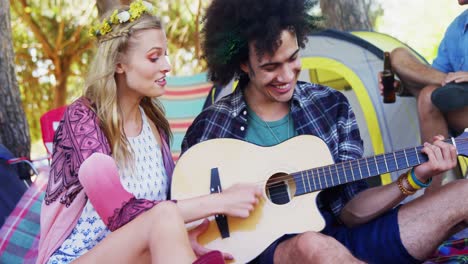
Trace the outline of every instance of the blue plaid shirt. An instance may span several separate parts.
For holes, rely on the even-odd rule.
[[[298,135],[309,134],[321,138],[328,146],[335,163],[353,159],[361,158],[363,153],[363,145],[354,114],[345,96],[341,93],[328,87],[304,82],[298,82],[292,98],[291,107],[291,115]],[[203,141],[216,138],[231,138],[244,140],[248,128],[247,117],[247,107],[242,90],[238,88],[231,94],[223,98],[200,113],[189,128],[182,143],[182,153],[192,146]],[[329,212],[338,217],[345,204],[361,191],[368,187],[366,181],[358,181],[327,189],[321,192],[318,199],[318,206],[322,213]]]

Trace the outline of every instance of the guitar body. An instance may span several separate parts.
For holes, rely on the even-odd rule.
[[[326,144],[320,139],[314,136],[302,135],[291,139],[273,147],[262,147],[238,140],[228,139],[216,139],[203,142],[192,147],[179,159],[173,175],[171,191],[172,199],[180,200],[210,194],[211,168],[218,168],[221,187],[225,189],[237,183],[246,183],[259,184],[264,187],[263,199],[250,216],[246,219],[228,217],[228,222],[230,237],[222,239],[214,218],[210,219],[209,230],[199,238],[199,242],[208,248],[230,253],[235,257],[234,263],[245,263],[255,258],[274,241],[285,233],[301,233],[307,231],[321,231],[324,227],[325,223],[316,205],[316,198],[318,191],[294,197],[296,187],[291,180],[287,188],[291,196],[291,200],[285,204],[274,204],[269,197],[269,191],[265,187],[266,183],[274,175],[281,174],[278,178],[285,178],[286,174],[331,164],[333,160]]]

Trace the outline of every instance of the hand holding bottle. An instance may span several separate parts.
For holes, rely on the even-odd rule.
[[[395,80],[394,78],[394,74],[391,67],[390,54],[389,52],[384,52],[384,68],[382,72],[380,73],[381,81],[383,88],[383,102],[386,103],[394,103],[396,100],[396,96],[394,84]]]

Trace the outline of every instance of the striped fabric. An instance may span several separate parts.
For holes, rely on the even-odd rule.
[[[427,261],[424,263],[427,264],[443,263],[450,264],[468,264],[468,228],[456,234],[450,238],[440,245],[436,253]]]
[[[167,118],[170,124],[171,130],[173,134],[173,140],[171,146],[171,150],[174,161],[177,161],[181,150],[181,143],[187,129],[190,125],[195,117],[201,112],[207,96],[212,86],[212,83],[208,81],[206,73],[196,74],[198,75],[186,76],[168,76],[165,94],[159,98],[165,109]]]
[[[0,263],[16,264],[17,263],[35,263],[36,260],[39,241],[40,228],[39,224],[41,204],[45,193],[46,182],[48,182],[42,173],[25,193],[20,200],[16,207],[6,220],[5,223],[0,230]]]

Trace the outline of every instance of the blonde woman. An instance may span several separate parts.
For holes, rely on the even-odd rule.
[[[97,52],[86,81],[84,96],[69,106],[56,133],[51,171],[41,214],[41,236],[38,263],[147,263],[223,263],[223,256],[217,250],[202,256],[198,260],[190,245],[184,223],[219,213],[227,214],[236,217],[247,217],[258,201],[261,191],[253,186],[241,185],[233,186],[221,194],[209,195],[188,200],[167,201],[172,171],[174,166],[167,143],[171,135],[169,124],[157,99],[164,91],[166,74],[172,69],[167,59],[167,40],[159,19],[153,15],[153,7],[145,1],[135,1],[130,6],[116,9],[91,31],[98,41]]]

